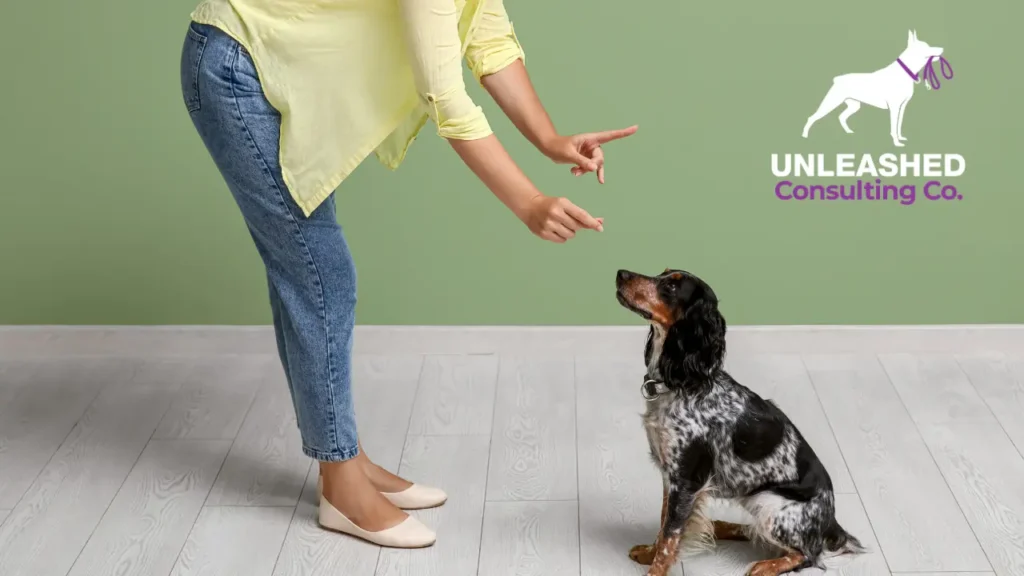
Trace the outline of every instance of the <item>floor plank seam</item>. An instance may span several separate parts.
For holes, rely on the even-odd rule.
[[[226,452],[216,475],[214,476],[203,502],[195,518],[184,541],[175,557],[175,566],[181,558],[181,555],[188,543],[188,541],[196,527],[196,524],[201,516],[204,509],[208,508],[209,497],[219,478],[238,439],[238,433],[236,432],[235,436],[232,440]],[[252,396],[252,398],[241,421],[243,424],[249,416],[255,403],[255,399],[263,390],[262,384]]]
[[[184,382],[182,381],[177,384],[173,391],[165,409],[157,419],[150,436],[137,455],[135,460],[129,468],[117,489],[113,494],[104,511],[99,517],[89,536],[85,541],[79,551],[74,561],[70,564],[69,573],[72,571],[91,541],[96,534],[96,528],[100,526],[109,513],[111,506],[124,487],[132,472],[138,464],[142,456],[146,451],[159,428],[159,424],[170,410],[173,404],[174,395],[180,392],[183,388]],[[139,370],[145,364],[141,364],[136,367],[128,381],[128,383],[134,382]]]
[[[468,433],[413,433],[407,434],[407,438],[460,438],[483,437],[490,438],[494,432],[485,434],[477,432],[470,432]]]
[[[484,500],[488,504],[523,504],[546,503],[561,503],[578,502],[578,498],[576,499],[514,499]]]
[[[1024,460],[1024,447],[1018,446],[1002,421],[994,412],[988,399],[981,392],[976,385],[968,372],[963,367],[956,355],[952,356],[954,362],[963,374],[970,385],[985,406],[987,411],[1002,431],[1004,435],[1020,456]],[[1001,359],[1005,359],[1005,354],[1000,354]],[[1013,378],[1016,383],[1016,377]]]
[[[401,470],[402,462],[405,456],[405,450],[409,442],[412,419],[421,392],[423,373],[426,363],[425,355],[422,355],[420,360],[419,367],[417,374],[416,385],[413,395],[413,399],[411,403],[406,425],[406,430],[399,456],[397,468],[394,472],[397,476]],[[380,570],[381,550],[378,550],[376,559],[374,563],[374,575],[378,574]]]
[[[235,509],[254,510],[258,509],[263,510],[292,510],[298,506],[290,506],[281,505],[277,506],[259,505],[247,505],[233,504],[223,505],[217,504],[219,505],[204,505],[202,509],[214,510]]]
[[[912,424],[913,428],[924,447],[928,456],[946,487],[950,496],[955,503],[964,521],[974,537],[975,541],[989,565],[989,570],[995,570],[990,553],[984,547],[976,529],[955,492],[934,454],[931,446],[927,441],[917,421],[913,416],[903,396],[893,381],[889,370],[876,354],[875,361],[881,368],[889,385],[895,393],[901,407]],[[957,367],[963,372],[958,363]]]
[[[54,450],[46,462],[35,475],[32,480],[11,509],[11,513],[19,507],[31,488],[38,480],[40,476],[52,462],[54,457],[59,453],[61,447],[66,443],[81,421],[82,418],[100,395],[105,386],[98,386],[96,392],[90,400],[86,407],[78,417],[74,424],[69,428],[67,433]]]
[[[573,403],[574,425],[574,441],[573,443],[575,456],[576,488],[577,528],[577,549],[578,569],[581,575],[583,569],[582,546],[582,527],[581,512],[582,506],[580,502],[581,495],[580,484],[580,471],[579,456],[580,452],[579,443],[579,417],[578,372],[577,367],[579,358],[576,354],[572,356],[573,380]]]
[[[487,498],[490,476],[490,465],[493,442],[495,432],[498,397],[496,389],[492,398],[491,431],[488,436],[487,457],[485,479],[483,493],[484,500],[481,513],[480,527],[478,545],[478,554],[476,572],[477,576],[479,576],[482,559],[483,549],[483,544],[485,533],[485,527],[487,512]],[[499,356],[497,360],[497,368],[495,376],[495,382],[496,386],[500,382],[502,365],[502,357]]]
[[[886,566],[888,571],[892,574],[892,568],[889,564],[889,561],[882,549],[882,545],[877,532],[864,504],[860,491],[850,467],[849,463],[836,434],[833,423],[829,417],[820,396],[812,374],[805,361],[803,355],[798,355],[807,377],[811,384],[811,388],[813,392],[818,405],[827,422],[834,441],[842,459],[855,490],[854,494],[857,496],[857,500],[871,529],[873,538],[878,548],[878,552]]]

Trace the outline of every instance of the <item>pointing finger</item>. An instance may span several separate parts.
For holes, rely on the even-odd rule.
[[[582,224],[586,228],[599,231],[603,231],[603,227],[601,223],[584,210],[571,203],[567,202],[565,206],[565,212]]]
[[[635,125],[628,128],[599,132],[594,134],[593,137],[600,145],[608,142],[627,137],[633,134],[638,130],[638,126]]]

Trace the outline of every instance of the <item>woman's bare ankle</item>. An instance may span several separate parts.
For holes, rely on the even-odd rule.
[[[365,474],[377,491],[384,493],[397,493],[405,490],[412,486],[412,483],[392,473],[372,462],[363,450],[360,444],[360,452],[352,461],[358,462]],[[320,471],[322,476],[325,463],[321,463]]]
[[[381,495],[379,490],[370,480],[364,470],[364,465],[356,459],[343,462],[321,462],[320,469],[323,476],[323,495],[326,500],[351,521],[362,529],[372,532],[379,531],[398,525],[408,517],[406,513],[397,508]]]
[[[374,486],[379,492],[386,493],[397,493],[405,490],[412,486],[412,483],[390,472],[375,464],[367,459],[364,466],[364,472]]]

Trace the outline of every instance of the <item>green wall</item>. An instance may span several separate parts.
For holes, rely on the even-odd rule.
[[[607,185],[575,178],[534,151],[476,86],[471,87],[502,140],[544,192],[569,197],[607,222],[604,234],[585,234],[565,246],[536,239],[482,187],[429,125],[397,174],[368,160],[338,191],[339,212],[361,274],[358,321],[365,324],[625,324],[637,321],[614,302],[613,277],[619,267],[656,272],[668,266],[690,269],[713,283],[731,324],[883,324],[1024,322],[1021,165],[1024,5],[1019,1],[864,0],[854,3],[816,0],[667,2],[506,0],[541,96],[562,131],[585,131],[640,124],[636,137],[608,147]],[[262,269],[243,222],[186,115],[179,90],[178,58],[192,1],[56,0],[5,5],[5,32],[0,36],[2,192],[0,196],[0,324],[268,324],[269,320]],[[799,133],[836,74],[882,68],[905,47],[908,27],[932,45],[943,46],[956,74],[935,93],[918,88],[904,123],[908,153],[959,153],[967,159],[966,173],[953,181],[964,198],[958,201],[876,202],[786,202],[774,198],[771,153],[891,153],[887,112],[865,107],[850,122],[856,133],[844,135],[834,113],[817,124],[807,141]]]

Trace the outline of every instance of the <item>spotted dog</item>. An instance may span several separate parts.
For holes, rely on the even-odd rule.
[[[780,551],[779,557],[754,563],[746,573],[750,576],[774,576],[813,567],[823,568],[821,561],[830,556],[862,553],[860,542],[842,528],[835,518],[833,486],[829,474],[803,436],[779,408],[737,382],[724,369],[726,322],[718,310],[717,296],[705,282],[686,271],[670,270],[653,277],[622,270],[617,273],[617,297],[620,304],[651,322],[645,350],[647,370],[641,391],[648,402],[643,419],[653,460],[662,473],[664,490],[660,529],[654,544],[635,546],[629,554],[634,561],[649,566],[648,576],[664,576],[682,551],[708,549],[721,539],[761,541]],[[731,500],[743,506],[755,520],[748,526],[710,520],[703,511],[710,496]]]

